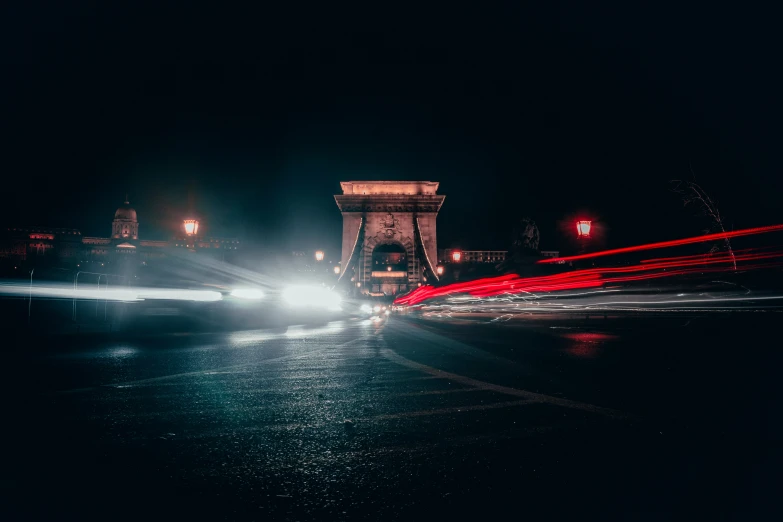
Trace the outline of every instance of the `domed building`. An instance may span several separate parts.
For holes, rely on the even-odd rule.
[[[138,240],[138,225],[137,214],[135,210],[131,208],[127,197],[123,204],[116,210],[112,226],[112,238],[117,239],[127,239]]]
[[[132,208],[126,195],[125,201],[114,213],[110,237],[96,237],[82,236],[78,229],[22,226],[0,228],[0,261],[7,259],[10,264],[26,261],[60,263],[67,262],[84,271],[88,268],[95,273],[130,273],[128,262],[136,262],[146,265],[148,261],[165,258],[177,250],[210,254],[223,261],[232,259],[231,253],[240,249],[240,240],[234,237],[217,237],[205,235],[197,219],[184,219],[180,229],[173,233],[169,240],[140,239],[137,211]]]

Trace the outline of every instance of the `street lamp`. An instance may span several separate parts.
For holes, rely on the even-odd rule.
[[[444,267],[442,266],[437,266],[436,271],[437,275],[439,276],[443,275],[444,271]]]
[[[197,234],[199,225],[198,221],[194,219],[187,219],[183,221],[184,230],[187,236],[193,236]]]
[[[461,260],[462,254],[460,251],[454,251],[452,254],[452,258],[454,262],[458,262]]]
[[[576,223],[578,238],[590,238],[591,224],[592,222],[589,220],[581,220]]]
[[[315,258],[317,262],[323,261],[324,257],[324,252],[321,250],[319,250],[315,252]]]

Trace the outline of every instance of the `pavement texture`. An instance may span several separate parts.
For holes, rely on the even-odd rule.
[[[248,520],[552,519],[600,517],[604,520],[778,520],[776,501],[783,465],[779,342],[777,315],[748,313],[559,321],[516,321],[502,324],[392,316],[382,320],[345,320],[323,325],[209,334],[18,337],[7,350],[4,381],[5,452],[2,491],[4,520],[74,520],[175,519]]]

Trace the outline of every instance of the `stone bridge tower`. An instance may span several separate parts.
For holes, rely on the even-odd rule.
[[[437,262],[436,217],[446,196],[436,194],[439,183],[424,181],[385,181],[375,182],[354,181],[341,183],[343,194],[334,196],[343,217],[343,234],[341,262],[343,269],[338,285],[351,285],[363,294],[394,295],[406,292],[422,284],[437,280],[436,266]]]

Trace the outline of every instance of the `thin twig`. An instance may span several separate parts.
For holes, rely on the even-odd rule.
[[[726,233],[724,223],[716,204],[702,188],[701,186],[694,182],[678,180],[673,180],[674,186],[672,190],[681,196],[684,207],[694,203],[698,207],[702,214],[710,219],[722,233]],[[734,271],[737,269],[735,256],[729,239],[725,237],[724,241],[732,260]]]

